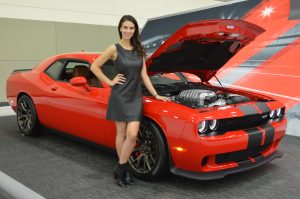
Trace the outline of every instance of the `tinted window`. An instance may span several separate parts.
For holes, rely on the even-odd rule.
[[[54,62],[45,72],[52,78],[56,80],[58,80],[60,77],[61,72],[63,68],[63,61],[61,60]]]
[[[174,73],[159,73],[154,75],[150,77],[150,79],[153,85],[158,84],[166,84],[166,85],[170,84],[186,82],[201,82],[201,79],[195,75],[193,74],[181,72],[178,72]]]
[[[61,81],[68,82],[74,77],[76,77],[81,76],[86,78],[87,80],[88,85],[94,87],[103,87],[98,79],[90,70],[90,65],[89,63],[78,60],[60,60],[55,62],[45,71],[49,76],[55,80]]]
[[[87,80],[88,85],[94,87],[102,87],[101,83],[100,82],[96,76],[90,71],[90,64],[85,62],[70,60],[71,61],[67,61],[65,66],[61,73],[60,78],[60,80],[67,82],[71,82],[70,81],[73,77],[77,77],[82,76],[80,77],[85,77]]]
[[[65,67],[63,72],[62,70],[61,80],[68,82],[73,78],[75,74],[74,73],[73,75],[74,71],[75,66],[85,66],[88,70],[90,66],[88,63],[76,61],[68,61]],[[86,75],[79,75],[82,76],[86,77]],[[91,75],[90,73],[89,75]]]

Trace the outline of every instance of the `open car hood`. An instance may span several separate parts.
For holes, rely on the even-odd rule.
[[[237,53],[241,49],[255,39],[260,34],[265,30],[251,23],[239,20],[226,20],[220,19],[218,20],[208,20],[189,23],[179,29],[166,40],[149,58],[146,63],[149,75],[160,72],[186,72],[194,74],[201,78],[202,82],[209,81],[223,65]]]

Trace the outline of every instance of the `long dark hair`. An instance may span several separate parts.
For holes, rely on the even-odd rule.
[[[135,28],[134,34],[133,35],[130,40],[131,43],[133,47],[133,50],[137,52],[139,56],[144,57],[145,55],[145,50],[141,43],[139,33],[139,28],[138,24],[136,20],[133,16],[129,15],[124,15],[120,20],[119,22],[118,29],[120,39],[122,39],[122,34],[120,30],[121,26],[122,26],[123,22],[128,21],[132,22],[134,24]]]

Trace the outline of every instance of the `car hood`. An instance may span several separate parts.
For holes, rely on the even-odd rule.
[[[189,23],[179,29],[166,40],[149,58],[146,63],[149,76],[159,72],[186,72],[194,74],[201,78],[202,82],[205,82],[211,79],[221,67],[241,49],[255,39],[260,34],[265,30],[251,23],[239,20],[225,20],[221,19],[219,20],[208,20]]]

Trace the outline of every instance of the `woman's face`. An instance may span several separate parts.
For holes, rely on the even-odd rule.
[[[133,23],[129,21],[124,21],[122,24],[121,29],[120,27],[120,31],[122,35],[122,39],[130,39],[133,35],[135,31],[135,27]]]

